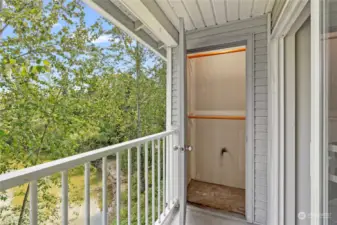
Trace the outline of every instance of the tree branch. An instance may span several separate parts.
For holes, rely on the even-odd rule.
[[[47,133],[48,128],[52,121],[52,120],[50,117],[45,125],[45,126],[40,142],[40,144],[37,150],[37,156],[35,162],[32,164],[35,165],[38,163],[39,157],[42,147],[45,137]],[[18,225],[21,225],[22,223],[25,207],[27,202],[28,194],[30,186],[28,183],[25,194],[20,212],[20,216],[18,221]],[[53,107],[52,109],[51,116],[55,112],[56,106],[58,102],[56,102]],[[61,88],[58,93],[56,98],[58,99],[61,93]]]

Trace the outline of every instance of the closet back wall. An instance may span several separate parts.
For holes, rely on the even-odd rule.
[[[189,141],[194,149],[189,155],[188,159],[189,167],[189,178],[206,182],[241,188],[245,189],[245,120],[201,119],[189,119]],[[246,52],[238,52],[227,54],[189,59],[187,63],[188,75],[188,109],[189,115],[228,116],[245,116],[246,96]],[[224,148],[228,151],[221,153]]]

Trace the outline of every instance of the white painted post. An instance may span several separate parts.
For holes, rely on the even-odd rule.
[[[103,157],[102,168],[102,204],[103,210],[102,221],[103,225],[107,225],[108,223],[108,214],[107,195],[107,157]]]
[[[152,204],[152,224],[156,223],[155,222],[155,140],[152,140],[152,161],[151,159],[152,167],[152,202],[151,200]]]
[[[171,130],[172,128],[172,48],[168,46],[166,50],[167,54],[167,58],[166,77],[166,130]],[[171,150],[169,146],[171,143],[168,141],[167,144],[168,151],[167,154],[168,158],[167,160],[168,164],[167,169],[167,189],[168,205],[170,204],[171,198],[173,179],[173,174],[171,170],[172,168],[170,163],[171,155]],[[170,137],[169,135],[168,139],[169,141]]]
[[[137,147],[137,224],[140,225],[141,223],[141,211],[140,207],[141,197],[141,164],[140,160],[141,156],[141,147],[139,144]]]
[[[171,206],[172,197],[173,179],[174,179],[172,171],[172,137],[170,134],[168,137],[168,150],[167,148],[168,156],[168,161],[167,159],[168,167],[168,200],[168,204],[170,208]]]
[[[166,137],[164,137],[163,140],[163,204],[162,202],[163,206],[163,213],[165,213],[166,205]]]
[[[166,130],[171,130],[172,128],[172,48],[168,47],[166,51],[167,51],[167,58],[166,77]]]
[[[174,193],[173,195],[174,191],[173,189],[174,185],[174,181],[175,177],[174,178],[173,163],[173,159],[174,155],[172,154],[174,154],[173,149],[173,135],[170,135],[170,146],[169,150],[170,158],[170,199],[171,203],[173,203]]]
[[[85,163],[85,169],[84,173],[85,177],[84,178],[85,188],[84,192],[85,200],[85,214],[84,212],[85,220],[85,225],[90,225],[90,162],[86,162],[88,163]]]
[[[120,225],[120,155],[118,151],[116,154],[116,221],[117,225]]]
[[[131,149],[128,149],[128,225],[131,225],[131,199],[132,201],[131,196],[131,186],[132,188],[131,179],[131,169],[132,171],[131,156],[132,156]]]
[[[38,221],[38,195],[37,190],[38,192],[37,185],[37,181],[35,180],[30,182],[29,190],[30,200],[30,225],[37,225]]]
[[[148,225],[148,142],[146,142],[145,145],[145,163],[144,167],[145,171],[145,225]]]
[[[161,208],[161,187],[160,183],[161,177],[161,162],[160,164],[161,156],[161,148],[160,139],[158,139],[157,142],[157,157],[158,165],[157,170],[158,186],[158,201],[157,210],[158,216],[158,220],[160,220]]]
[[[62,221],[62,225],[67,225],[68,223],[68,171],[63,171],[61,172],[62,188],[61,196],[62,202],[61,211]]]

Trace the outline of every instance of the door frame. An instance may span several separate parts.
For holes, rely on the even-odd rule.
[[[326,199],[323,197],[327,197],[327,188],[326,184],[327,180],[327,167],[328,165],[327,158],[324,159],[327,142],[323,143],[323,134],[326,135],[326,125],[323,121],[323,113],[326,113],[326,103],[324,98],[326,93],[324,93],[324,79],[326,71],[324,67],[325,53],[325,49],[323,45],[325,32],[325,18],[326,14],[325,10],[327,1],[315,0],[311,0],[310,6],[311,8],[311,51],[316,54],[311,54],[311,146],[310,150],[311,196],[311,225],[327,224],[328,222],[324,217],[328,209]]]
[[[186,111],[187,95],[187,85],[186,81],[187,77],[187,68],[186,63],[187,59],[186,46],[186,37],[184,23],[184,19],[179,17],[179,34],[178,57],[179,76],[178,81],[178,97],[179,117],[179,128],[178,141],[180,148],[183,148],[183,150],[179,152],[178,160],[179,170],[179,187],[178,194],[180,203],[179,218],[179,225],[186,225],[186,217],[187,195],[187,163],[186,156],[187,154],[185,149],[186,145],[187,127],[187,115]]]
[[[269,86],[268,107],[270,109],[268,112],[269,122],[268,133],[270,134],[268,144],[269,153],[268,156],[269,163],[268,168],[269,175],[268,180],[268,224],[281,225],[285,225],[285,210],[288,208],[285,205],[285,191],[291,190],[295,191],[293,184],[289,184],[289,179],[296,181],[294,176],[285,178],[285,151],[286,147],[290,147],[294,150],[295,139],[290,139],[291,143],[286,146],[285,139],[285,82],[285,72],[294,73],[295,65],[291,60],[294,60],[294,50],[285,45],[285,38],[290,38],[292,47],[295,43],[294,34],[308,18],[310,15],[310,4],[308,0],[302,1],[287,1],[284,6],[280,15],[273,28],[271,24],[269,25],[272,31],[269,35],[268,42],[268,55],[270,55],[271,62],[269,65],[268,88]],[[292,51],[290,55],[285,53],[285,48]],[[292,160],[292,168],[295,168],[295,162]],[[294,203],[296,200],[289,200]],[[288,66],[284,67],[286,63]],[[291,209],[295,209],[293,206]]]
[[[255,99],[254,86],[254,36],[253,32],[248,34],[234,37],[224,37],[214,36],[209,38],[206,43],[205,43],[197,49],[187,49],[187,53],[195,53],[212,50],[216,50],[233,47],[245,45],[246,47],[246,121],[245,134],[246,138],[245,149],[245,158],[246,162],[245,169],[245,193],[246,221],[250,223],[254,222],[255,209],[254,204],[255,201],[254,196],[254,188],[255,168],[254,164],[255,160],[254,149],[254,103]]]

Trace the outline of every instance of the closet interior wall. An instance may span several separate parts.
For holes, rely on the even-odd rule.
[[[188,112],[189,117],[188,124],[188,142],[195,149],[188,156],[188,182],[192,179],[205,182],[210,183],[245,189],[245,127],[246,93],[246,51],[238,51],[238,52],[226,54],[189,58],[187,62]],[[226,148],[226,152],[222,151]]]

